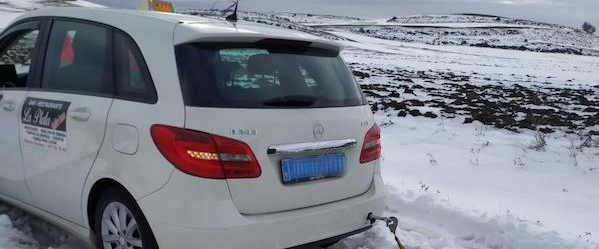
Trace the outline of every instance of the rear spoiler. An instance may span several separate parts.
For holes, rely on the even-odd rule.
[[[201,47],[209,49],[243,48],[253,48],[264,49],[276,53],[288,53],[309,54],[334,57],[339,55],[343,48],[342,47],[327,43],[323,43],[316,41],[293,40],[287,39],[281,39],[260,37],[259,39],[246,40],[242,41],[238,39],[233,40],[229,39],[201,39],[185,42],[177,45],[186,44],[201,44]]]
[[[256,44],[257,47],[272,48],[302,48],[302,47],[314,49],[323,50],[339,53],[344,50],[344,46],[336,42],[319,38],[313,39],[292,39],[285,37],[276,37],[254,36],[236,33],[237,34],[225,35],[208,35],[193,39],[184,38],[178,41],[175,41],[175,45],[191,43],[233,44]]]
[[[269,51],[274,50],[280,50],[285,51],[294,50],[300,52],[310,50],[317,50],[323,52],[329,52],[328,54],[333,53],[335,57],[341,52],[341,46],[335,46],[330,44],[307,41],[295,40],[281,39],[267,38],[259,41],[255,43],[258,48],[268,49]]]
[[[245,22],[232,23],[225,21],[208,19],[207,21],[181,21],[176,27],[174,33],[173,41],[175,45],[190,43],[271,43],[271,45],[300,46],[305,46],[305,44],[310,44],[310,48],[339,52],[345,48],[340,43],[326,39],[307,33],[295,30],[282,29],[266,25],[256,24]]]

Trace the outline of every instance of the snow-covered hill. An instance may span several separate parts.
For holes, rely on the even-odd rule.
[[[60,6],[70,6],[93,7],[103,7],[103,6],[82,0],[0,0],[0,31],[12,20],[21,14],[22,12],[38,8],[51,6],[55,7]]]
[[[308,14],[243,12],[240,16],[245,20],[299,30],[337,40],[347,46],[342,56],[350,65],[373,107],[377,120],[383,127],[383,153],[382,170],[388,191],[387,214],[400,217],[399,237],[409,249],[599,249],[599,119],[599,57],[574,55],[567,51],[533,52],[508,47],[496,48],[471,46],[473,41],[505,46],[523,43],[531,51],[536,40],[571,48],[584,48],[585,53],[599,47],[597,36],[591,37],[574,29],[522,20],[474,15],[415,16],[366,20],[348,17],[312,15]],[[0,249],[29,248],[45,248],[58,245],[77,248],[57,230],[30,216],[0,205]],[[379,224],[372,230],[346,239],[329,248],[338,249],[392,249],[395,243],[385,227]],[[214,11],[193,10],[189,14],[222,15]],[[9,1],[14,6],[24,6],[25,0]],[[511,29],[517,30],[520,34],[509,34]],[[38,1],[26,0],[34,5]]]
[[[326,32],[332,29],[341,29],[376,38],[406,42],[434,45],[451,45],[496,48],[514,50],[599,56],[599,37],[574,28],[559,25],[495,16],[470,14],[450,15],[418,15],[366,20],[356,18],[335,16],[287,13],[273,13],[243,12],[243,20],[281,26],[287,28],[305,31],[329,38],[336,39],[343,39],[342,37],[332,36]],[[188,10],[183,13],[213,16],[222,16],[221,12],[210,10]]]

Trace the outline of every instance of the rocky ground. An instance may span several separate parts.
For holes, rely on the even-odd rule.
[[[548,83],[541,83],[533,76],[527,77],[531,82],[538,81],[531,85],[525,86],[518,84],[505,84],[499,81],[474,75],[464,75],[456,74],[450,71],[443,72],[435,71],[416,71],[397,68],[395,70],[378,68],[354,63],[354,75],[362,82],[361,86],[365,93],[371,99],[373,111],[384,110],[391,110],[401,117],[407,116],[436,118],[440,115],[445,118],[465,117],[465,123],[470,123],[476,120],[484,124],[517,132],[521,129],[539,130],[544,133],[552,133],[557,129],[572,132],[579,132],[584,131],[582,135],[599,135],[599,129],[592,128],[599,125],[599,86],[576,88],[567,88],[555,87]],[[377,82],[387,82],[380,84],[369,84],[369,77],[378,77]],[[472,83],[481,80],[490,82],[479,84]]]
[[[543,26],[520,27],[516,26],[510,27],[488,27],[483,28],[473,27],[438,27],[430,26],[426,27],[420,26],[365,26],[346,26],[345,28],[355,33],[359,33],[378,38],[408,42],[413,42],[432,45],[450,45],[495,48],[514,50],[570,54],[594,56],[599,56],[599,50],[595,47],[599,42],[599,37],[595,37],[580,30],[566,27]]]
[[[30,214],[18,209],[0,202],[0,235],[3,231],[1,230],[6,230],[11,234],[5,242],[0,241],[0,248],[4,249],[3,246],[12,245],[16,248],[23,248],[27,249],[40,248],[50,248],[68,243],[73,240],[67,233],[44,221]]]
[[[599,56],[599,36],[589,34],[578,28],[498,16],[470,14],[457,14],[455,15],[420,15],[393,17],[387,20],[381,20],[339,23],[331,25],[326,23],[327,27],[343,28],[349,31],[373,37],[384,39],[433,45],[448,45],[482,47],[524,51]],[[316,25],[326,29],[326,25]]]

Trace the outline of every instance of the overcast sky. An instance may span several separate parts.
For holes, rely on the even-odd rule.
[[[347,15],[367,18],[390,17],[397,15],[422,14],[478,13],[530,19],[539,21],[562,24],[579,28],[585,20],[599,27],[599,0],[240,0],[240,8],[248,10],[267,11],[298,12],[321,14]],[[177,9],[198,8],[206,8],[212,6],[213,0],[171,0]],[[138,6],[139,0],[88,0],[113,7],[132,8]],[[219,4],[223,7],[227,4]]]

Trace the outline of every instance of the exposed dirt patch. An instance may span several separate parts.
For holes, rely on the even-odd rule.
[[[359,64],[352,64],[355,73],[374,110],[394,110],[400,118],[408,115],[435,118],[439,116],[447,118],[465,117],[465,123],[476,121],[499,128],[515,131],[522,129],[538,130],[544,133],[553,133],[557,129],[572,132],[585,130],[599,124],[599,90],[595,87],[582,87],[560,88],[534,81],[528,86],[498,82],[491,78],[486,78],[481,81],[472,82],[473,75],[461,75],[451,72],[425,71],[414,71],[399,69],[392,70],[372,67]]]

